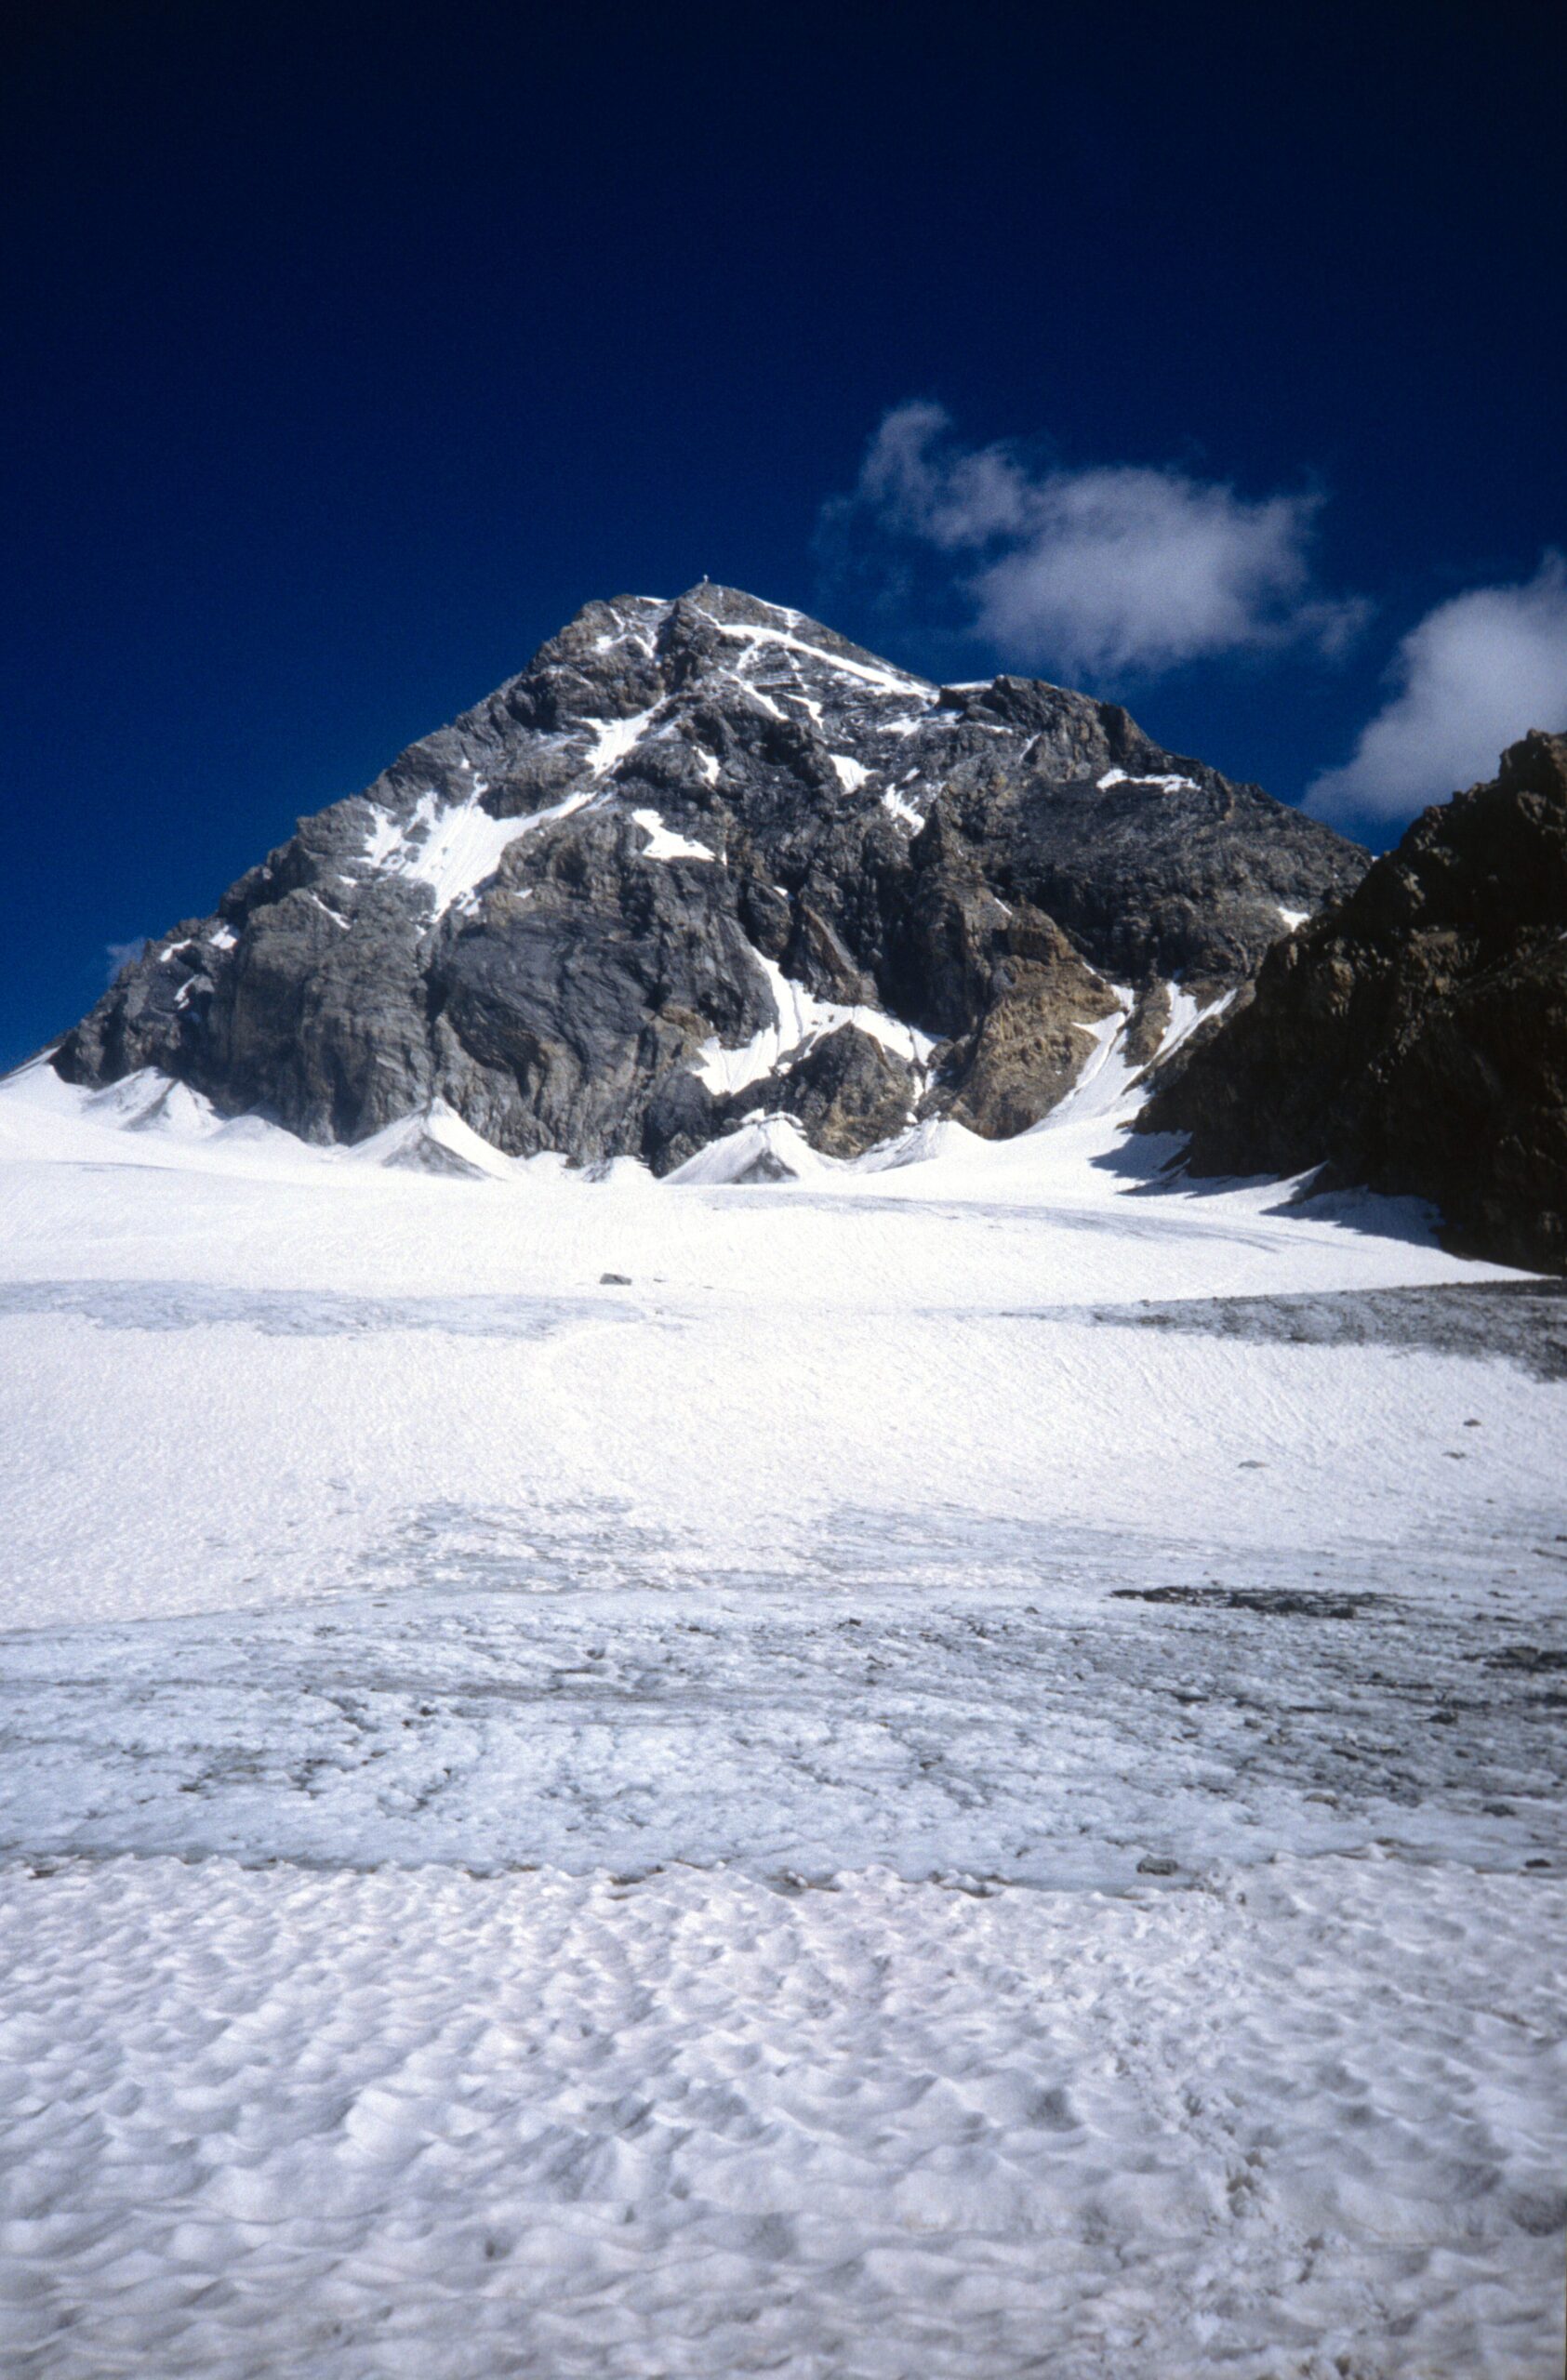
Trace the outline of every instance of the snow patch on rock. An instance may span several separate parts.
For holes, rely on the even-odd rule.
[[[1108,789],[1123,783],[1155,786],[1167,792],[1181,790],[1199,790],[1195,781],[1187,775],[1172,773],[1160,774],[1130,773],[1119,767],[1111,767],[1096,780],[1098,789]]]
[[[916,831],[923,827],[924,820],[921,813],[896,788],[888,788],[881,797],[882,805],[896,820]]]
[[[734,624],[712,621],[721,637],[756,651],[767,646],[809,659],[813,663],[883,694],[922,696],[933,705],[938,698],[938,691],[933,684],[902,672],[859,661],[826,649],[790,631],[754,623]]]
[[[724,1047],[715,1037],[703,1045],[694,1069],[715,1095],[735,1094],[770,1075],[828,1034],[845,1025],[853,1025],[893,1054],[920,1069],[926,1067],[936,1046],[933,1038],[871,1007],[826,1001],[785,976],[777,962],[753,947],[751,956],[767,979],[775,1005],[775,1022],[737,1050]]]
[[[660,701],[630,717],[614,719],[593,724],[594,741],[588,757],[586,765],[591,777],[599,781],[609,775],[646,735],[665,707]]]
[[[362,857],[376,871],[429,886],[436,919],[471,899],[482,884],[496,874],[507,851],[518,840],[550,823],[570,816],[595,799],[591,788],[579,788],[551,807],[524,817],[496,818],[483,807],[484,781],[477,780],[471,796],[458,803],[442,803],[433,792],[423,793],[410,820],[403,824],[379,812],[373,820]],[[601,775],[609,762],[595,770]]]
[[[710,848],[664,826],[660,813],[651,809],[637,809],[631,813],[633,821],[648,838],[644,855],[658,861],[686,857],[710,862],[716,861],[718,855]]]

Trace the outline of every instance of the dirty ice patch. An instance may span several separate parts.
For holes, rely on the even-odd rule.
[[[576,1326],[636,1320],[641,1310],[609,1297],[564,1298],[518,1293],[483,1296],[366,1296],[338,1292],[249,1289],[179,1280],[142,1282],[61,1279],[0,1283],[0,1324],[21,1316],[63,1316],[109,1330],[167,1334],[227,1326],[273,1338],[311,1339],[432,1332],[464,1339],[538,1340]]]
[[[1478,1564],[1416,1581],[1398,1561],[1255,1554],[1233,1565],[1212,1544],[1156,1549],[1114,1531],[1002,1523],[941,1506],[827,1515],[798,1547],[721,1573],[674,1536],[610,1508],[445,1503],[406,1511],[339,1595],[168,1619],[0,1632],[0,1701],[7,1727],[0,1854],[216,1857],[490,1870],[533,1862],[583,1875],[686,1863],[774,1881],[874,1867],[1054,1891],[1133,1892],[1151,1874],[1176,1891],[1282,1857],[1361,1856],[1374,1844],[1406,1864],[1437,1858],[1527,1880],[1559,1850],[1567,1744],[1546,1699],[1567,1661],[1567,1632],[1542,1580],[1522,1643],[1511,1610],[1470,1599]],[[312,1300],[146,1285],[52,1284],[111,1333],[184,1333],[244,1359],[243,1333],[321,1342],[392,1329],[408,1361],[511,1352],[567,1366],[589,1330],[635,1316],[591,1299]],[[1413,1344],[1449,1339],[1451,1300],[1433,1294],[1402,1316]],[[1019,1317],[1012,1365],[1022,1375],[1042,1332],[1074,1321],[1060,1308],[1049,1323]],[[1263,1299],[1247,1329],[1287,1336],[1307,1316]],[[1312,1302],[1318,1325],[1358,1329],[1353,1299]],[[1106,1314],[1109,1329],[1137,1327],[1136,1308]],[[1254,1743],[1265,1710],[1290,1722]],[[1162,1330],[1171,1309],[1145,1309],[1143,1327]]]

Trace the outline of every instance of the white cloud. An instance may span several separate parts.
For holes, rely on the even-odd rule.
[[[1309,641],[1328,650],[1343,642],[1363,617],[1364,606],[1321,599],[1313,586],[1308,547],[1321,497],[1307,494],[1247,500],[1223,483],[1199,481],[1179,470],[1130,466],[1034,469],[1007,445],[965,450],[950,440],[949,416],[936,403],[910,402],[889,414],[872,441],[854,495],[830,510],[840,537],[866,531],[976,562],[958,583],[971,609],[970,629],[1012,663],[1095,676],[1162,671],[1194,660]]]
[[[1366,727],[1348,763],[1320,775],[1307,791],[1306,807],[1323,816],[1403,817],[1493,774],[1500,751],[1532,728],[1567,729],[1567,568],[1560,554],[1551,552],[1527,585],[1474,588],[1432,610],[1401,642],[1394,671],[1396,690],[1384,708]]]

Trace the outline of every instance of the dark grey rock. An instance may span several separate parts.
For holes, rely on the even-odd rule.
[[[371,787],[318,813],[228,891],[211,918],[184,923],[131,964],[55,1053],[66,1078],[98,1086],[150,1065],[190,1084],[227,1114],[259,1111],[312,1141],[357,1141],[443,1098],[485,1140],[515,1155],[554,1149],[585,1163],[632,1154],[663,1172],[752,1116],[788,1112],[828,1155],[853,1156],[922,1115],[950,1113],[993,1137],[1032,1124],[1069,1088],[1121,985],[1137,996],[1127,1048],[1151,1059],[1168,1014],[1167,977],[1206,991],[1246,985],[1290,910],[1310,910],[1357,882],[1365,854],[1295,812],[1156,747],[1119,707],[1031,680],[944,690],[906,675],[801,615],[705,583],[670,604],[641,598],[591,604],[485,702],[405,751]],[[769,965],[840,1011],[740,1095],[716,1095],[701,1077],[704,1051],[740,1048],[777,1023]],[[851,1020],[855,1009],[885,1012],[937,1043],[930,1066],[915,1068]]]
[[[1454,1245],[1499,1261],[1544,1270],[1567,1270],[1567,737],[1534,733],[1504,753],[1497,778],[1427,811],[1350,895],[1276,947],[1262,968],[1253,998],[1192,1054],[1143,1111],[1148,1129],[1189,1131],[1193,1173],[1329,1171],[1320,1179],[1425,1197],[1441,1209]]]
[[[814,1043],[794,1064],[725,1104],[724,1124],[765,1113],[786,1113],[797,1119],[812,1145],[828,1155],[847,1158],[890,1139],[914,1120],[918,1087],[912,1068],[853,1024],[842,1025]]]

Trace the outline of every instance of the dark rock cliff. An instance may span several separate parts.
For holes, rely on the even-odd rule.
[[[642,1157],[663,1171],[751,1114],[784,1109],[827,1154],[851,1155],[896,1133],[916,1114],[950,1113],[981,1135],[1006,1136],[1039,1119],[1071,1084],[1105,1020],[1129,1010],[1128,1048],[1152,1055],[1175,977],[1202,997],[1247,984],[1289,918],[1348,892],[1367,864],[1358,848],[1260,792],[1157,747],[1119,707],[1029,680],[942,688],[902,673],[802,615],[706,584],[672,602],[633,598],[589,605],[522,673],[453,724],[408,748],[367,791],[326,809],[228,891],[210,918],[182,922],[133,964],[55,1053],[62,1076],[97,1086],[149,1065],[187,1082],[227,1114],[259,1110],[312,1141],[356,1141],[440,1098],[506,1152]]]
[[[1454,1245],[1507,1263],[1567,1270],[1567,737],[1534,733],[1504,753],[1497,778],[1426,812],[1350,894],[1268,955],[1249,1004],[1228,1019],[1142,1112],[1144,1129],[1190,1132],[1189,1168],[1196,1173],[1297,1172],[1327,1161],[1332,1178],[1428,1197],[1442,1210]]]

